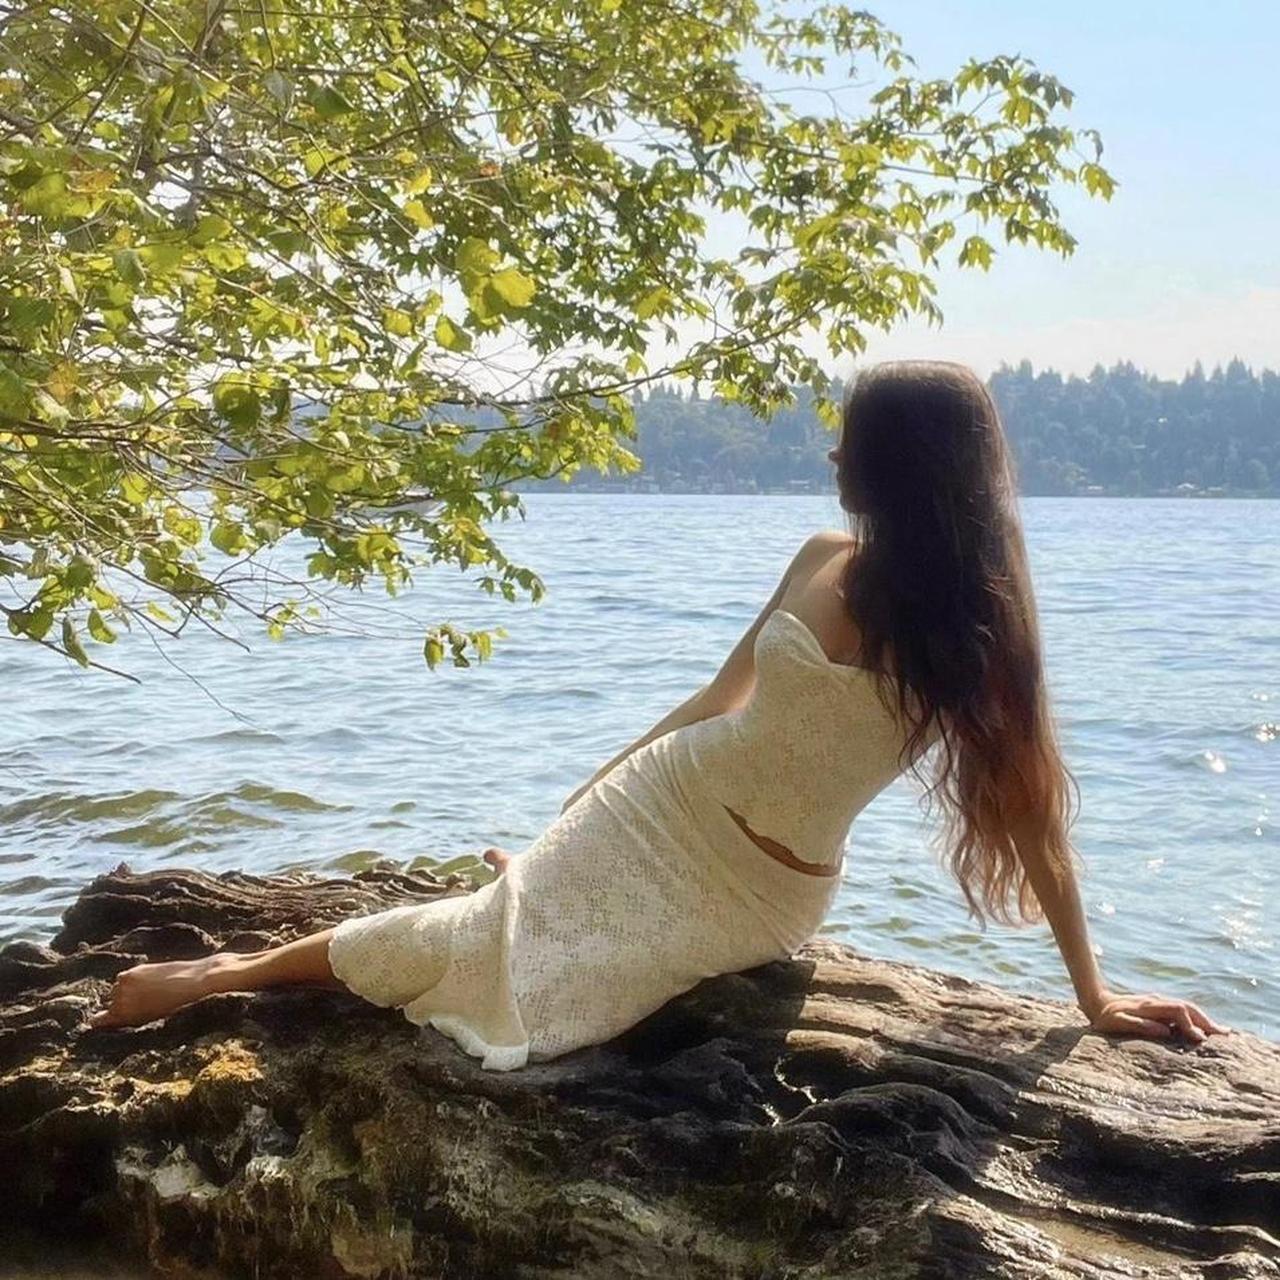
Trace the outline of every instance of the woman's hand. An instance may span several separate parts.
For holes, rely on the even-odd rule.
[[[1201,1043],[1210,1034],[1227,1032],[1232,1029],[1215,1022],[1193,1003],[1152,994],[1125,995],[1105,989],[1086,1011],[1092,1030],[1108,1033],[1137,1035],[1152,1038],[1169,1038],[1180,1032],[1195,1043]]]

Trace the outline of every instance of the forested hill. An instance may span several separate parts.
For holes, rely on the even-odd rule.
[[[1280,374],[1269,370],[1255,373],[1238,359],[1207,374],[1198,365],[1179,381],[1159,379],[1126,362],[1079,377],[1034,371],[1029,361],[1000,368],[989,380],[1015,451],[1022,492],[1037,495],[1106,494],[1147,495],[1200,492],[1280,497]],[[636,402],[638,439],[628,446],[644,461],[641,472],[603,477],[597,471],[580,471],[569,487],[650,491],[829,491],[832,471],[826,455],[835,437],[817,422],[802,388],[796,405],[762,424],[739,406],[658,386]],[[562,480],[522,483],[519,488],[565,488]]]

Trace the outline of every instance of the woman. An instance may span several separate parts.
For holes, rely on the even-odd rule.
[[[818,929],[839,885],[845,839],[854,817],[879,791],[936,745],[930,800],[943,804],[950,867],[982,928],[987,911],[1008,924],[1049,919],[1082,1010],[1095,1031],[1200,1039],[1225,1029],[1188,1001],[1117,993],[1105,986],[1090,947],[1068,839],[1071,776],[1060,756],[1045,687],[1036,611],[1016,505],[1013,469],[996,409],[980,380],[962,365],[896,361],[864,371],[846,401],[840,443],[829,454],[852,532],[815,534],[796,553],[769,601],[711,681],[605,766],[567,801],[559,817],[519,857],[491,847],[484,855],[499,874],[475,893],[385,910],[264,952],[140,966],[122,972],[94,1026],[139,1025],[212,993],[305,982],[342,986],[444,1033],[489,1069],[507,1070],[611,1038],[705,977],[787,957]]]

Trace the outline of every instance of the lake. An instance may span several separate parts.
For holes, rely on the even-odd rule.
[[[528,516],[492,526],[506,553],[542,575],[548,595],[536,606],[486,597],[457,568],[424,569],[413,592],[339,597],[341,633],[270,640],[247,621],[230,627],[249,650],[196,627],[162,650],[139,632],[93,654],[142,678],[141,686],[75,666],[32,644],[0,646],[0,672],[9,693],[0,735],[0,939],[46,939],[85,880],[114,866],[343,872],[383,859],[445,861],[495,843],[516,851],[528,846],[578,784],[713,675],[809,532],[843,525],[835,496],[556,494],[524,494]],[[1280,501],[1025,498],[1022,507],[1043,625],[1048,678],[1067,761],[1080,782],[1083,807],[1072,834],[1088,869],[1081,888],[1103,973],[1115,987],[1193,999],[1226,1024],[1280,1039],[1280,835],[1273,811],[1280,800]],[[1071,1001],[1075,997],[1048,927],[975,929],[958,887],[939,867],[914,780],[899,778],[854,821],[840,897],[823,931],[864,951]],[[510,634],[481,666],[428,670],[421,656],[421,626],[445,618],[462,627],[504,625]],[[274,552],[277,568],[301,564],[298,547]]]

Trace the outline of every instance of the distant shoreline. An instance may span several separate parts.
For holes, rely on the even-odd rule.
[[[591,484],[561,484],[553,482],[540,481],[533,484],[519,482],[506,486],[516,493],[581,493],[632,496],[774,496],[807,497],[834,496],[834,489],[810,488],[765,489],[721,488],[645,488]],[[1268,501],[1280,499],[1280,493],[1215,488],[1206,490],[1133,492],[1116,491],[1098,492],[1082,491],[1071,493],[1020,492],[1018,497],[1085,499],[1100,499],[1257,500]]]

